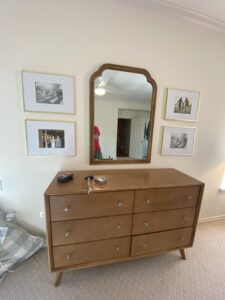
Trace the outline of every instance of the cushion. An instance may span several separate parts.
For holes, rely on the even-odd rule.
[[[43,238],[31,235],[21,228],[15,223],[5,221],[5,219],[0,217],[0,283],[6,274],[11,271],[12,267],[14,267],[27,259],[31,256],[43,246]]]

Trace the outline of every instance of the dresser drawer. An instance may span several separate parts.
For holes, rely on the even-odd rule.
[[[107,260],[114,259],[130,255],[130,237],[124,237],[122,238],[104,240],[86,243],[76,244],[64,246],[53,247],[53,252],[54,266],[55,268],[74,265],[92,262]]]
[[[131,214],[133,209],[133,205],[134,191],[122,191],[120,192],[92,193],[88,195],[88,194],[65,195],[59,196],[50,196],[50,209],[51,221],[62,221],[67,220],[88,218],[95,217],[107,216],[127,214]]]
[[[179,228],[194,226],[193,225],[196,209],[194,206],[193,208],[189,208],[173,210],[164,211],[148,213],[142,213],[134,215],[133,224],[132,234],[135,235],[140,234],[160,231]]]
[[[191,238],[193,229],[194,228],[190,227],[189,228],[174,230],[157,233],[155,233],[143,235],[133,237],[132,240],[131,255],[134,256],[139,255],[143,255],[149,253],[153,253],[159,251],[164,251],[179,247],[190,246]]]
[[[196,206],[199,194],[199,186],[192,186],[194,187],[171,188],[160,189],[144,190],[140,190],[135,192],[134,212],[139,212],[154,211],[180,208],[191,207]]]
[[[61,222],[52,222],[52,240],[53,246],[60,245],[85,242],[97,240],[127,236],[131,235],[132,219],[132,215],[125,215],[121,216],[105,217],[98,218],[78,220]]]

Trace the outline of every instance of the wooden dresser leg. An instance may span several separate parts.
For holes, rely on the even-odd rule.
[[[186,259],[185,250],[183,249],[179,249],[182,259],[185,260]]]
[[[57,272],[56,274],[55,287],[59,286],[59,284],[60,284],[63,272]]]

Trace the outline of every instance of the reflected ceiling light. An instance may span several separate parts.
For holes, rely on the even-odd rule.
[[[95,94],[99,96],[101,96],[105,95],[106,91],[104,87],[96,87],[95,90]]]

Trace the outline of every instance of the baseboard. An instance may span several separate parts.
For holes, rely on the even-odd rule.
[[[222,216],[217,216],[205,218],[199,219],[198,222],[199,223],[211,222],[216,221],[225,220],[225,215],[220,215]]]

